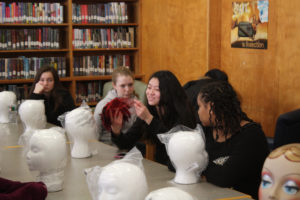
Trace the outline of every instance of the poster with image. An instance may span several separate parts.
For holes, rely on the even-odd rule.
[[[233,11],[231,27],[231,47],[236,48],[242,48],[263,49],[267,49],[268,43],[268,14],[269,0],[258,0],[260,1],[236,2],[232,2],[232,11]]]

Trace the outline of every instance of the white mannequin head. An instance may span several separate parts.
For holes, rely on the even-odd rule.
[[[81,107],[80,107],[73,110],[66,115],[65,120],[65,128],[70,138],[74,143],[71,152],[71,156],[75,158],[85,158],[91,156],[91,149],[89,145],[89,140],[97,139],[96,134],[96,127],[95,120],[92,113],[89,109]]]
[[[99,195],[98,200],[108,200],[112,199],[117,200],[139,200],[144,199],[147,194],[148,187],[145,175],[143,171],[137,166],[133,164],[125,162],[115,162],[104,167],[99,177],[98,183],[99,191]]]
[[[22,145],[27,146],[29,142],[30,138],[35,130],[45,128],[46,124],[46,121],[45,108],[43,100],[26,100],[20,105],[19,110],[19,112],[20,118],[23,123],[25,127],[24,133],[20,136],[18,144]]]
[[[62,190],[63,179],[64,175],[64,169],[66,165],[67,155],[66,142],[65,135],[58,131],[54,129],[43,129],[41,130],[36,130],[30,139],[29,144],[29,150],[26,155],[27,163],[29,167],[30,171],[39,171],[38,181],[43,181],[46,185],[49,192]]]
[[[145,199],[146,200],[194,200],[194,199],[191,195],[184,191],[178,188],[174,187],[165,187],[167,188],[163,188],[150,192]]]
[[[16,96],[14,92],[8,91],[3,91],[1,92],[0,93],[0,123],[8,123],[10,122],[9,118],[9,114],[10,108],[14,105],[16,105]]]
[[[170,139],[167,147],[169,156],[176,169],[176,174],[174,180],[176,183],[183,184],[192,184],[198,182],[202,171],[204,170],[207,165],[208,161],[208,156],[205,150],[205,143],[203,137],[199,134],[193,131],[178,131],[172,135]]]
[[[147,193],[147,184],[145,175],[143,171],[137,166],[133,164],[125,162],[115,162],[104,167],[99,177],[98,183],[99,191],[99,195],[98,200],[140,200],[144,199]]]
[[[29,129],[35,130],[36,129],[41,129],[45,128],[46,124],[45,106],[43,100],[26,100],[20,105],[19,109],[19,113],[21,120],[24,124],[26,129],[25,131]]]

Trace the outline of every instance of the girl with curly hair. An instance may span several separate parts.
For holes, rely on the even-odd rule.
[[[249,194],[254,198],[257,198],[257,193],[260,181],[260,173],[265,159],[269,152],[267,141],[263,131],[260,125],[249,118],[241,109],[240,102],[234,89],[228,82],[222,81],[216,81],[207,84],[200,90],[197,101],[199,106],[198,114],[201,122],[204,128],[206,139],[206,147],[209,157],[209,163],[204,175],[207,181],[222,187],[230,187],[244,193]]]

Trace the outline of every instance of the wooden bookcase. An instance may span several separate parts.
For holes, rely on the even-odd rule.
[[[109,55],[129,55],[130,59],[130,67],[133,72],[134,71],[136,79],[143,79],[144,75],[141,74],[140,59],[140,31],[139,20],[141,11],[140,0],[115,0],[111,1],[107,0],[41,0],[34,1],[30,0],[17,0],[13,1],[7,0],[0,0],[0,2],[4,2],[7,4],[14,2],[22,2],[26,3],[30,2],[35,3],[60,3],[63,7],[63,19],[62,23],[0,23],[0,30],[9,29],[21,30],[24,29],[34,29],[47,27],[49,28],[58,29],[60,34],[59,39],[60,48],[56,49],[45,48],[41,49],[0,49],[0,58],[17,58],[21,56],[30,57],[38,57],[42,58],[47,57],[65,57],[66,75],[67,76],[59,78],[68,89],[69,89],[75,101],[76,95],[76,87],[78,83],[87,83],[93,81],[98,81],[105,82],[111,80],[111,75],[107,74],[97,75],[88,75],[82,76],[74,75],[74,57]],[[134,47],[118,48],[74,48],[73,43],[73,29],[110,29],[121,28],[123,27],[127,28],[131,26],[134,31]],[[119,3],[124,1],[127,6],[128,16],[128,22],[124,23],[72,23],[72,4],[80,4],[90,5],[92,8],[100,4],[107,4],[113,2]],[[4,79],[0,80],[0,85],[25,85],[25,88],[29,88],[33,81],[33,78],[21,79],[17,79]],[[90,105],[96,105],[97,102],[89,102]]]

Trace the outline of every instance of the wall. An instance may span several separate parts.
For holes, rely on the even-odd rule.
[[[262,124],[265,132],[268,136],[273,136],[277,117],[281,113],[289,111],[300,107],[300,67],[299,69],[300,53],[300,0],[289,0],[288,2],[283,0],[269,0],[268,50],[239,49],[230,47],[230,31],[232,11],[231,10],[233,0],[223,0],[220,4],[222,10],[221,15],[221,30],[220,67],[227,72],[233,85],[242,97],[242,103],[244,111],[252,118]]]
[[[198,78],[206,72],[208,68],[208,53],[207,49],[208,37],[208,10],[208,0],[187,1],[181,0],[142,0],[142,23],[141,52],[142,56],[141,61],[142,67],[142,71],[146,76],[146,81],[152,73],[159,70],[170,70],[176,75],[182,84],[190,80]]]
[[[269,136],[274,135],[275,122],[280,113],[286,112],[300,107],[300,69],[299,65],[300,61],[300,0],[269,0],[268,50],[241,49],[230,48],[231,8],[233,0],[197,0],[193,1],[177,0],[142,0],[142,27],[141,48],[142,56],[141,60],[142,72],[146,74],[146,80],[155,70],[168,69],[173,71],[183,84],[189,80],[196,79],[210,68],[218,67],[228,73],[230,81],[242,98],[242,106],[245,112],[253,119],[261,123],[265,132]]]

